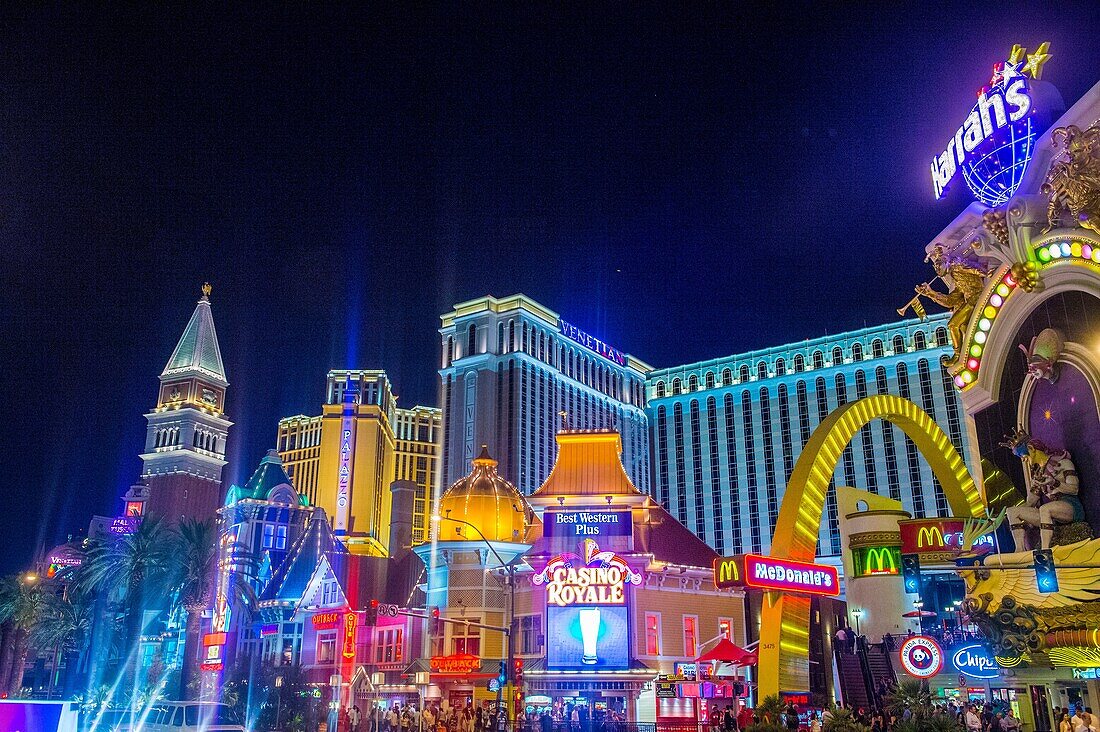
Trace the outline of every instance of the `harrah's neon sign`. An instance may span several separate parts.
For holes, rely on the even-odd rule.
[[[1027,80],[1012,63],[1005,63],[1001,80],[987,91],[983,90],[971,112],[948,143],[944,152],[934,158],[931,164],[931,175],[937,200],[944,197],[946,188],[958,170],[969,158],[976,149],[1000,130],[1024,119],[1034,109]]]
[[[626,366],[627,361],[624,354],[559,317],[559,329],[562,335],[607,359],[621,366]]]

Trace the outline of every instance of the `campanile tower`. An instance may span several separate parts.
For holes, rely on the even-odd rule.
[[[201,297],[174,351],[159,377],[160,385],[156,406],[146,417],[148,424],[146,445],[143,455],[142,483],[147,487],[145,515],[160,517],[170,523],[176,523],[182,518],[213,519],[221,498],[221,484],[227,434],[232,423],[223,417],[227,383],[210,306],[210,284],[204,284]]]

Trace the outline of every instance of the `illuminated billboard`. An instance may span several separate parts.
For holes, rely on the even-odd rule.
[[[629,647],[630,639],[627,606],[576,606],[562,607],[548,606],[547,611],[547,667],[552,670],[626,670],[629,666]]]
[[[832,566],[750,554],[717,558],[714,563],[714,583],[717,588],[748,587],[760,589],[834,596],[839,595],[839,576],[836,568]]]
[[[581,539],[586,538],[600,539],[611,536],[623,537],[632,535],[633,525],[630,511],[573,511],[547,510],[543,516],[544,533],[545,537],[560,537]]]
[[[963,519],[939,518],[899,521],[902,554],[936,554],[953,555],[961,553],[962,549],[964,523]],[[994,534],[988,533],[976,539],[970,551],[977,553],[984,553],[993,551],[995,544]]]

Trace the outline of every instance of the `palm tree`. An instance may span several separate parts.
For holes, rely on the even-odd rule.
[[[46,596],[36,576],[29,573],[25,575],[12,575],[0,580],[0,622],[8,626],[4,636],[4,647],[0,657],[0,692],[7,696],[15,696],[22,686],[23,672],[30,644],[29,635],[41,616]]]
[[[887,693],[885,700],[886,711],[901,718],[907,708],[913,716],[921,716],[930,706],[930,695],[921,681],[913,679],[901,679],[894,688]]]
[[[255,562],[251,554],[243,547],[226,539],[220,556],[214,525],[210,522],[184,519],[177,529],[175,540],[175,590],[178,601],[186,613],[186,631],[183,666],[180,681],[180,698],[185,699],[197,676],[198,655],[197,650],[201,632],[201,613],[215,601],[215,588],[223,568],[226,573],[223,584],[229,605],[251,607],[254,599],[251,580],[255,573]]]
[[[42,649],[52,649],[54,653],[53,670],[50,681],[51,693],[59,677],[60,660],[65,659],[66,670],[63,696],[67,696],[71,690],[74,671],[80,664],[80,659],[89,648],[93,623],[93,606],[88,597],[74,591],[59,595],[47,592],[41,617],[31,631],[30,639],[33,646]]]
[[[124,649],[135,659],[135,668],[140,661],[139,644],[144,625],[144,617],[147,606],[146,598],[167,598],[175,556],[175,550],[171,532],[156,518],[145,518],[134,533],[88,543],[82,564],[73,574],[73,587],[76,591],[96,595],[99,608],[97,615],[102,620],[112,617],[113,604],[124,614],[126,631]],[[93,653],[103,653],[109,645],[109,638],[96,638]],[[89,683],[98,684],[97,667],[93,672]]]

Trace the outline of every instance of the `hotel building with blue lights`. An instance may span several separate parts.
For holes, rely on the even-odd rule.
[[[651,371],[647,376],[647,412],[653,456],[653,496],[673,515],[722,554],[768,552],[784,489],[804,445],[823,418],[843,404],[874,394],[891,393],[913,401],[933,417],[963,456],[969,458],[969,440],[961,402],[941,357],[951,352],[944,313],[921,320],[910,320],[732,356]],[[888,421],[879,420],[864,427],[844,451],[832,484],[853,486],[896,499],[916,518],[950,513],[942,489],[910,439]],[[842,552],[835,493],[829,490],[819,542],[819,557],[837,556]]]
[[[951,351],[943,314],[658,370],[586,333],[522,294],[504,298],[487,297],[462,303],[442,316],[440,369],[443,419],[442,488],[466,474],[481,444],[489,445],[500,458],[500,473],[528,496],[546,480],[556,458],[555,434],[564,425],[573,430],[617,428],[622,434],[624,467],[639,489],[653,496],[678,520],[722,554],[768,552],[784,489],[802,449],[821,420],[841,405],[873,394],[890,393],[914,401],[931,415],[969,462],[969,438],[960,399],[940,358]],[[884,420],[865,426],[844,452],[833,483],[862,488],[897,499],[916,517],[948,514],[946,499],[930,469],[901,430]],[[837,557],[842,551],[835,494],[828,493],[818,556]]]

